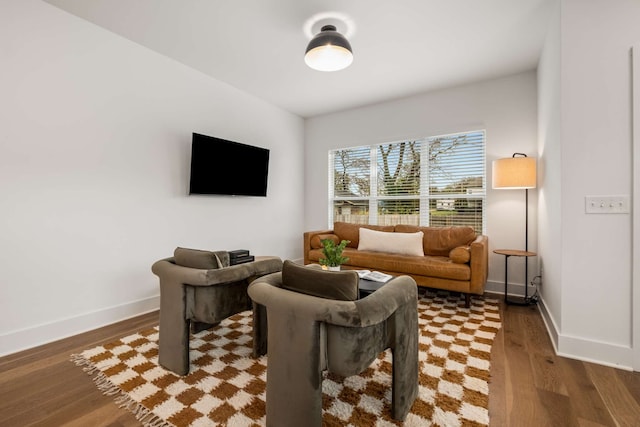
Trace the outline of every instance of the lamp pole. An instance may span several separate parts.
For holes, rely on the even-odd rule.
[[[525,252],[528,252],[528,188],[525,188]],[[528,302],[528,257],[525,257],[525,279],[524,283],[525,287],[525,297],[524,299],[525,303]],[[527,157],[527,155],[523,153],[514,153],[512,156],[514,159],[516,156]]]
[[[528,252],[528,189],[525,189],[525,207],[526,211],[525,216],[525,251]],[[525,282],[524,280],[525,288],[525,302],[528,302],[528,257],[525,257]]]

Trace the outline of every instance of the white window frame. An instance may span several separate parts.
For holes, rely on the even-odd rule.
[[[419,200],[419,226],[429,226],[431,221],[430,214],[430,201],[443,198],[442,195],[430,195],[430,186],[429,142],[436,139],[444,139],[461,135],[482,134],[482,187],[480,191],[469,194],[461,193],[451,193],[444,197],[454,199],[480,199],[482,206],[482,228],[481,233],[486,235],[486,213],[487,209],[486,202],[487,187],[486,152],[486,130],[474,130],[427,137],[412,140],[398,141],[329,150],[328,163],[328,193],[329,197],[328,204],[328,224],[329,228],[333,227],[334,219],[334,202],[342,200],[355,201],[361,200],[369,202],[368,223],[373,225],[378,224],[378,201],[383,200]],[[378,196],[378,147],[382,145],[395,144],[412,141],[420,141],[420,195]],[[344,150],[361,149],[368,146],[370,153],[370,164],[369,168],[370,192],[369,196],[335,196],[334,166],[335,153]]]

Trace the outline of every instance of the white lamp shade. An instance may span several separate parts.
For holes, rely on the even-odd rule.
[[[495,189],[527,189],[536,187],[537,174],[536,173],[536,159],[529,157],[512,157],[494,160],[492,166],[492,178],[493,183],[492,187]]]
[[[347,67],[353,62],[353,53],[344,47],[333,45],[325,45],[323,46],[319,46],[307,52],[305,56],[305,63],[310,67],[316,70],[323,71],[337,71]]]

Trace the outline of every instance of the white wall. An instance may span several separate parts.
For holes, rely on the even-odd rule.
[[[176,246],[216,249],[248,248],[255,254],[300,257],[303,215],[303,120],[178,63],[37,0],[2,0],[0,19],[0,133],[0,270],[0,354],[12,352],[157,308],[159,287],[150,267],[155,260],[171,255]],[[191,135],[195,131],[271,149],[268,198],[198,196],[187,196]]]
[[[516,151],[536,156],[537,124],[536,73],[533,71],[517,75],[439,91],[421,94],[398,100],[307,119],[305,129],[305,230],[322,229],[328,226],[328,150],[377,143],[481,129],[485,129],[487,137],[487,178],[488,186],[487,231],[491,250],[498,248],[524,249],[525,220],[524,191],[491,190],[491,163],[495,158],[509,157]],[[501,292],[504,288],[504,257],[492,253],[490,257],[489,282],[488,287]],[[524,293],[524,260],[511,258],[509,262],[509,282],[522,285],[518,292]],[[529,249],[536,251],[536,219],[537,203],[536,190],[530,190],[530,210]],[[534,257],[529,262],[530,279],[537,272],[536,261]],[[519,287],[515,286],[509,290],[517,293]]]
[[[640,316],[634,315],[640,311],[640,41],[634,44],[632,52],[632,68],[633,78],[632,87],[633,95],[632,99],[633,129],[633,149],[632,184],[633,190],[632,199],[632,256],[632,325],[633,369],[640,372]]]
[[[561,329],[562,321],[562,261],[563,257],[561,208],[562,204],[562,139],[560,87],[560,3],[558,3],[550,23],[548,32],[538,68],[538,112],[539,123],[538,134],[539,138],[538,183],[538,232],[539,260],[542,272],[542,279],[539,287],[541,299],[540,308],[549,312],[546,318],[555,325],[549,329],[553,336],[553,341],[557,342],[557,331]]]
[[[561,224],[560,235],[553,236],[549,228],[539,235],[541,248],[560,243],[562,252],[557,271],[549,278],[545,275],[545,304],[550,307],[548,313],[559,353],[582,359],[624,367],[632,367],[631,337],[632,333],[631,238],[631,215],[587,215],[584,211],[584,196],[589,195],[631,194],[632,141],[631,136],[631,74],[630,47],[640,39],[640,3],[634,0],[562,0],[560,12],[560,31],[553,36],[556,40],[544,48],[555,50],[560,46],[560,101],[561,131],[559,155],[557,133],[541,147],[553,145],[548,172],[562,181],[552,183],[546,180],[542,193],[546,196],[548,190],[555,195],[561,194],[559,209],[541,204],[541,217]],[[540,93],[555,94],[555,84],[551,79],[541,83]],[[544,264],[548,265],[550,253],[545,253]],[[546,293],[547,282],[554,291]],[[550,185],[560,186],[560,190],[550,189]],[[556,290],[561,285],[561,296]]]

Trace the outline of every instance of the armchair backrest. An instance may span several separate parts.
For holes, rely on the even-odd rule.
[[[226,251],[210,251],[178,247],[174,251],[174,262],[178,265],[185,267],[200,269],[215,269],[227,267],[229,266],[229,253]]]
[[[282,275],[282,287],[288,290],[304,294],[335,300],[339,300],[352,301],[358,299],[358,294],[359,278],[357,272],[348,270],[333,272],[328,272],[315,265],[307,266],[300,265],[286,259],[283,264]]]

